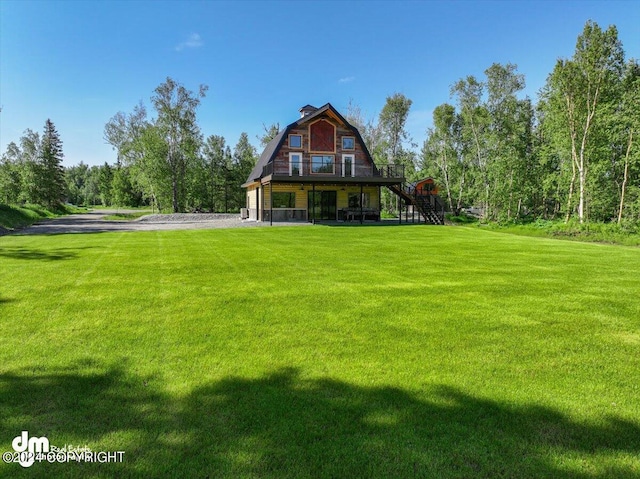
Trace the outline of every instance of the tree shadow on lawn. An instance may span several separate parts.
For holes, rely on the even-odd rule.
[[[32,249],[20,247],[4,247],[0,249],[0,257],[4,257],[13,259],[28,260],[33,260],[54,261],[74,259],[78,257],[78,251],[92,248],[94,247],[68,248],[62,248],[47,250]]]
[[[42,374],[33,368],[0,375],[0,445],[11,451],[10,441],[24,429],[32,436],[46,436],[53,446],[100,444],[92,450],[125,451],[123,463],[101,463],[35,464],[21,473],[70,477],[295,477],[380,477],[551,477],[556,478],[637,477],[638,471],[622,465],[596,472],[592,469],[597,460],[589,454],[640,453],[640,426],[611,416],[599,426],[575,422],[556,411],[534,405],[515,407],[479,398],[453,388],[441,387],[432,392],[433,402],[421,400],[398,388],[363,387],[329,379],[302,379],[296,369],[285,369],[257,379],[231,377],[200,387],[179,398],[162,392],[159,378],[138,376],[122,367],[104,368],[88,363],[77,368]],[[586,458],[588,474],[557,468],[564,458]],[[0,476],[16,475],[19,464],[0,465]]]

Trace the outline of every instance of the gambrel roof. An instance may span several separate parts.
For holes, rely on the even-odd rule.
[[[268,143],[248,178],[242,186],[245,187],[254,182],[259,181],[262,176],[263,168],[275,158],[291,130],[299,127],[306,123],[314,121],[317,118],[326,115],[343,125],[352,132],[359,142],[368,160],[374,164],[370,154],[357,128],[351,125],[329,102],[312,113],[300,118],[283,129]],[[300,110],[311,106],[307,105]]]

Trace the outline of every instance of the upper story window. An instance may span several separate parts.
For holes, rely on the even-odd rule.
[[[309,126],[310,140],[310,151],[317,152],[335,152],[335,126],[329,122],[323,119],[322,119],[313,123]]]
[[[290,152],[289,155],[289,176],[302,176],[303,171],[302,168],[302,153],[298,152]]]
[[[355,139],[354,137],[350,137],[344,136],[346,137],[342,137],[342,149],[345,150],[354,150],[355,148]]]
[[[334,157],[330,155],[312,155],[311,160],[310,169],[312,174],[335,174],[335,170]]]
[[[289,147],[292,148],[302,148],[302,136],[300,135],[291,134],[290,136],[289,134]]]
[[[355,176],[355,158],[353,154],[344,154],[342,157],[342,177],[351,177]]]

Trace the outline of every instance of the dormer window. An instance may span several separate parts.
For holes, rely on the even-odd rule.
[[[342,137],[342,149],[345,150],[354,150],[355,148],[355,139],[354,137],[350,137],[344,136],[346,137]]]
[[[292,148],[302,148],[302,136],[300,135],[289,135],[289,147]]]

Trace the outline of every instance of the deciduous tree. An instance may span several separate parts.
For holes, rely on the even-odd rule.
[[[573,199],[577,179],[578,193],[577,213],[580,223],[586,220],[586,202],[590,164],[599,161],[595,152],[596,146],[592,141],[595,124],[607,108],[606,102],[611,101],[622,76],[624,61],[624,54],[614,25],[604,31],[594,22],[588,21],[577,41],[575,52],[571,60],[560,59],[549,77],[545,91],[546,104],[549,108],[546,115],[562,115],[570,145],[572,171],[567,198],[567,220],[573,211]]]

